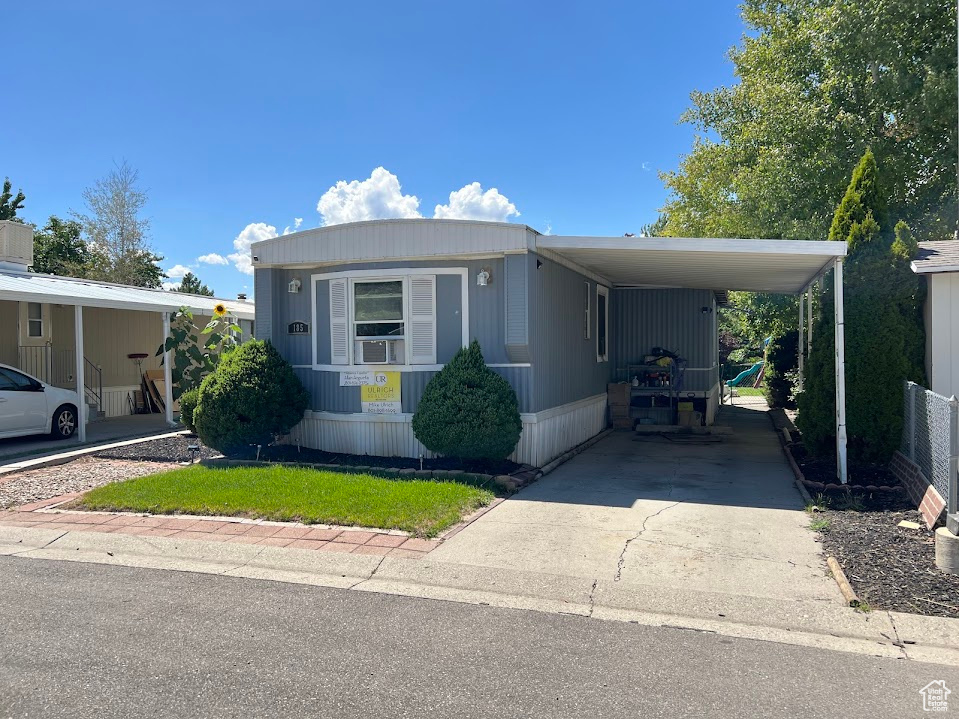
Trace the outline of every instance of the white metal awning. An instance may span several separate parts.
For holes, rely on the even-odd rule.
[[[805,289],[838,258],[846,256],[846,243],[835,241],[761,240],[753,239],[721,239],[536,236],[536,247],[555,254],[607,279],[615,286],[644,286],[749,291],[796,294]]]
[[[254,320],[254,304],[248,301],[228,300],[174,292],[91,281],[82,279],[13,271],[0,271],[0,300],[62,304],[86,307],[97,307],[159,312],[174,312],[184,305],[196,313],[209,316],[217,304],[222,303],[237,319]]]

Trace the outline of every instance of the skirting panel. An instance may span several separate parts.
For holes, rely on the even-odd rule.
[[[112,417],[125,416],[130,414],[130,410],[128,397],[130,392],[134,390],[138,390],[139,386],[130,385],[132,386],[110,387],[103,387],[102,407],[106,417]]]
[[[384,415],[307,412],[305,417],[293,430],[285,442],[332,452],[362,455],[408,457],[433,456],[414,436],[411,424],[412,414]],[[521,414],[523,428],[517,448],[511,458],[517,462],[541,467],[559,455],[602,431],[606,425],[606,395],[602,394],[533,414]]]

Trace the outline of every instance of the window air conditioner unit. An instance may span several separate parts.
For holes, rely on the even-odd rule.
[[[396,364],[402,361],[399,355],[397,347],[398,340],[365,340],[359,342],[360,356],[360,364]]]

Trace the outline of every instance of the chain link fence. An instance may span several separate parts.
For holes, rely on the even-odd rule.
[[[919,467],[924,475],[946,501],[951,513],[955,511],[957,497],[949,495],[956,492],[957,455],[959,455],[959,402],[935,393],[913,382],[904,382],[904,420],[901,452]]]

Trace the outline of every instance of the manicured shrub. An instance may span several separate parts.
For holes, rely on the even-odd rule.
[[[767,348],[763,392],[769,406],[775,408],[795,408],[795,402],[792,396],[793,388],[792,372],[798,368],[798,331],[794,330],[772,340]]]
[[[193,419],[193,415],[199,399],[199,389],[195,388],[185,392],[179,397],[180,416],[181,422],[191,433],[196,431]]]
[[[847,435],[850,458],[863,461],[887,461],[900,443],[902,424],[902,380],[924,381],[924,335],[922,316],[923,288],[918,278],[908,267],[917,246],[907,225],[900,221],[891,232],[885,225],[885,207],[874,156],[868,150],[855,170],[847,192],[835,213],[829,239],[847,241],[849,250],[844,272]],[[809,358],[804,390],[798,397],[798,425],[811,452],[822,455],[834,452],[835,433],[834,316],[835,302],[833,272],[825,276],[821,316],[814,325],[812,353]]]
[[[309,395],[289,364],[269,342],[252,340],[223,355],[215,371],[204,379],[199,390],[198,403],[192,415],[196,431],[203,443],[226,454],[236,453],[254,445],[267,445],[289,432],[301,419],[308,405]]]
[[[427,384],[413,418],[412,427],[416,438],[430,450],[445,456],[473,459],[503,459],[510,455],[518,442],[522,427],[515,393],[508,382],[487,367],[478,342],[474,340],[469,347],[460,349],[451,361]]]

